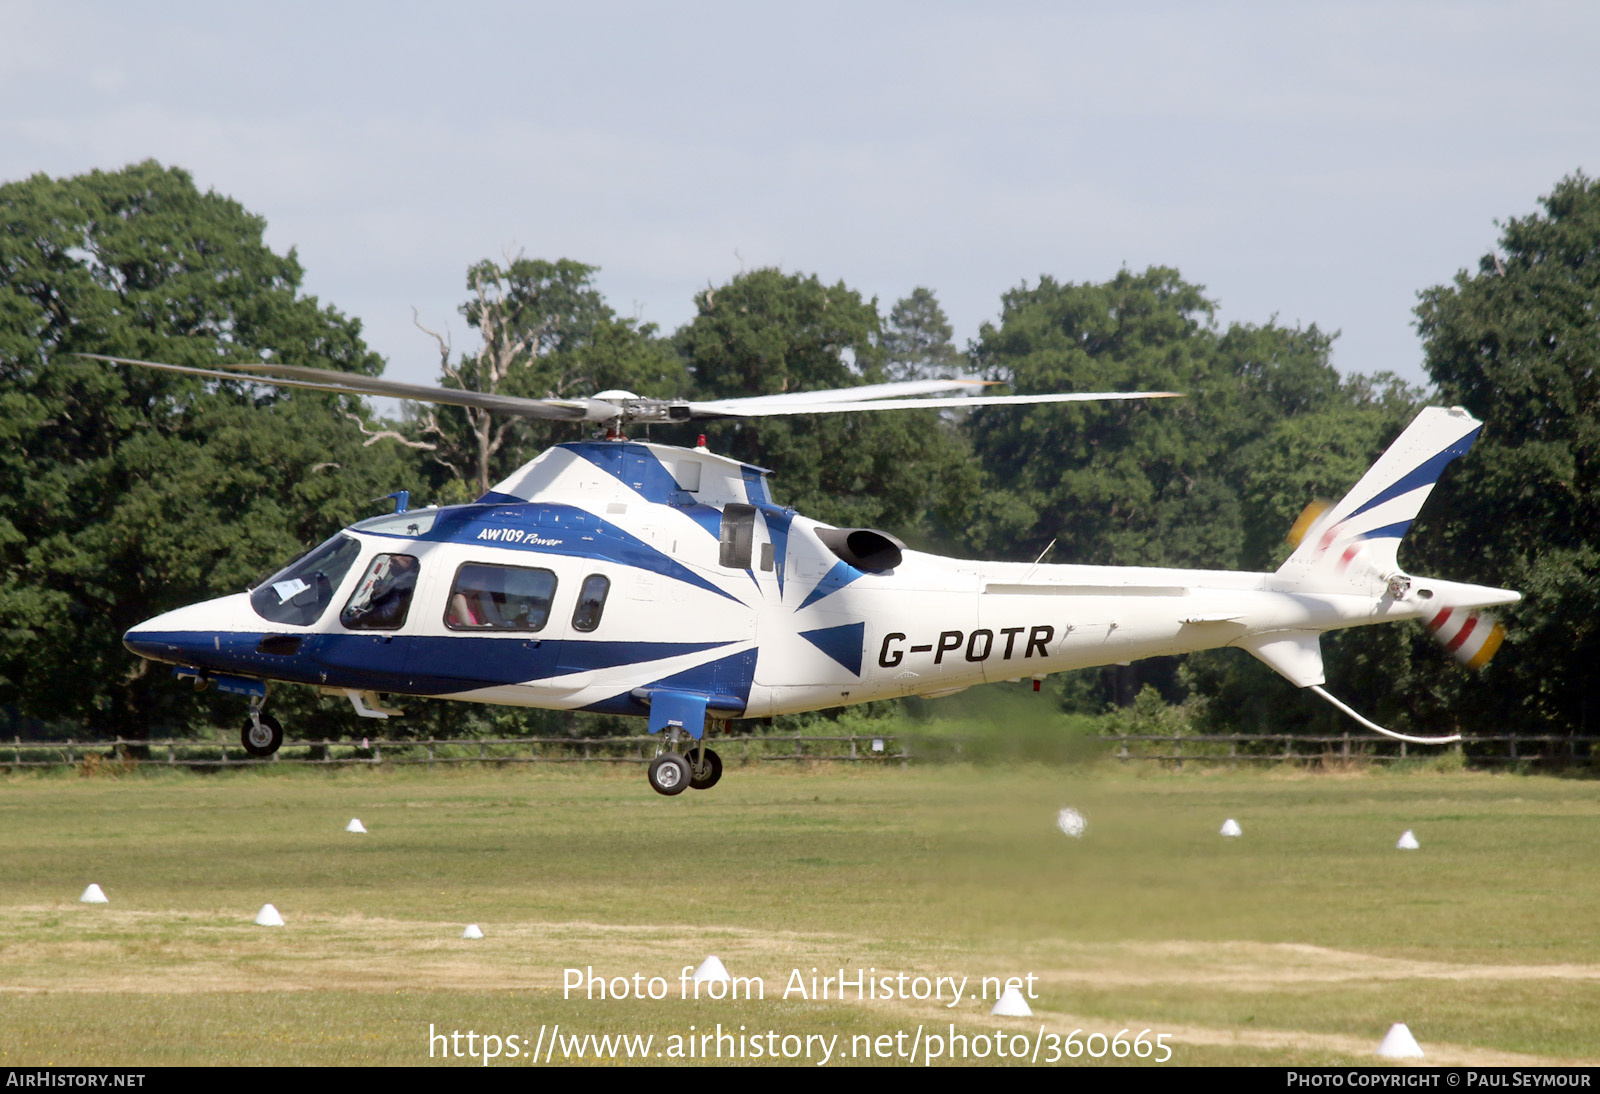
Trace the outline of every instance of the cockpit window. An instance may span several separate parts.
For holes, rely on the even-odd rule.
[[[374,557],[339,618],[346,628],[357,629],[393,630],[404,624],[416,585],[419,568],[418,558],[403,554],[380,554]]]
[[[291,563],[257,587],[250,593],[250,602],[257,614],[272,622],[296,626],[310,626],[316,623],[330,602],[337,588],[360,553],[360,543],[340,533]]]
[[[546,625],[557,583],[556,575],[550,570],[465,562],[458,570],[447,605],[446,626],[454,630],[488,630],[539,631]]]

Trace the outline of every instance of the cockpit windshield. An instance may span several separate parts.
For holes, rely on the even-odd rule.
[[[309,553],[292,562],[252,591],[250,601],[254,610],[268,621],[297,626],[309,626],[315,623],[329,605],[337,588],[361,552],[359,541],[341,533],[333,537]]]
[[[414,537],[425,535],[431,530],[439,512],[437,508],[430,507],[422,510],[411,510],[369,518],[352,526],[353,530],[386,535]]]

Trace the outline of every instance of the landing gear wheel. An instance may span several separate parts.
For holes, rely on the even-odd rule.
[[[703,757],[700,749],[691,749],[684,758],[689,762],[690,773],[689,786],[698,790],[709,789],[719,781],[723,770],[722,761],[716,752],[708,748],[703,750]]]
[[[259,724],[253,719],[246,719],[241,734],[241,742],[245,751],[252,757],[265,758],[274,754],[281,746],[283,739],[283,730],[277,719],[265,713],[259,715]]]
[[[651,787],[662,795],[673,796],[681,793],[690,785],[691,777],[690,765],[683,757],[675,753],[666,753],[655,758],[650,764],[648,770],[648,777]]]

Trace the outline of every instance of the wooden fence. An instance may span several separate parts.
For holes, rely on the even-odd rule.
[[[643,764],[656,756],[660,741],[651,735],[631,737],[297,741],[285,744],[275,756],[262,760],[248,756],[236,741],[191,739],[25,742],[18,739],[0,744],[0,770],[142,764],[197,769],[229,768],[288,763],[317,766],[560,763]],[[1347,732],[1337,736],[1263,735],[1194,736],[1178,735],[1130,735],[1098,738],[1121,763],[1152,762],[1179,769],[1186,764],[1290,764],[1330,766],[1357,763],[1386,763],[1437,756],[1449,750],[1471,765],[1517,764],[1525,767],[1580,768],[1596,764],[1596,736],[1476,736],[1448,746],[1418,746]],[[722,735],[709,742],[727,762],[898,762],[902,767],[917,758],[913,742],[896,736]],[[958,741],[955,748],[940,753],[961,756]]]
[[[1527,766],[1582,767],[1594,764],[1595,746],[1600,737],[1556,735],[1474,735],[1448,745],[1416,745],[1360,733],[1345,733],[1335,736],[1271,735],[1130,735],[1106,738],[1114,747],[1113,755],[1120,761],[1153,761],[1180,768],[1186,763],[1221,763],[1234,766],[1244,763],[1324,765],[1364,762],[1383,763],[1421,759],[1452,753],[1470,765],[1514,764]]]
[[[658,754],[659,738],[652,736],[569,738],[454,739],[299,741],[286,743],[272,758],[251,758],[236,741],[186,739],[28,742],[17,739],[0,745],[0,769],[144,764],[202,769],[242,767],[286,763],[318,766],[555,763],[647,763]],[[719,736],[707,742],[728,762],[807,761],[832,762],[908,762],[909,757],[896,737],[794,735]]]

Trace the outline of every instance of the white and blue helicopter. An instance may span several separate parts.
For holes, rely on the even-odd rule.
[[[202,369],[103,356],[99,359],[221,379],[418,400],[605,425],[606,438],[556,445],[525,465],[472,504],[410,510],[399,493],[396,512],[354,523],[252,589],[168,612],[128,630],[123,642],[140,657],[174,664],[176,674],[250,698],[241,740],[249,754],[268,757],[282,744],[282,727],[263,709],[270,682],[303,684],[348,697],[361,717],[396,716],[378,693],[641,716],[663,744],[647,771],[651,787],[668,796],[717,784],[723,765],[705,738],[719,724],[904,696],[938,697],[991,681],[1041,680],[1050,673],[1228,646],[1244,648],[1298,687],[1312,689],[1369,728],[1389,734],[1325,692],[1319,636],[1327,631],[1401,619],[1422,619],[1454,655],[1475,668],[1492,657],[1505,632],[1482,610],[1519,601],[1519,592],[1407,575],[1397,564],[1397,547],[1447,463],[1469,450],[1482,425],[1461,408],[1424,410],[1339,503],[1301,517],[1294,554],[1274,573],[973,561],[916,552],[885,530],[826,526],[774,501],[768,470],[709,452],[628,440],[620,432],[629,424],[797,414],[1166,397],[1170,392],[923,398],[974,382],[929,380],[706,402],[655,400],[613,390],[585,399],[535,400],[446,389],[293,366],[254,364]],[[1429,744],[1459,739],[1389,736]]]

